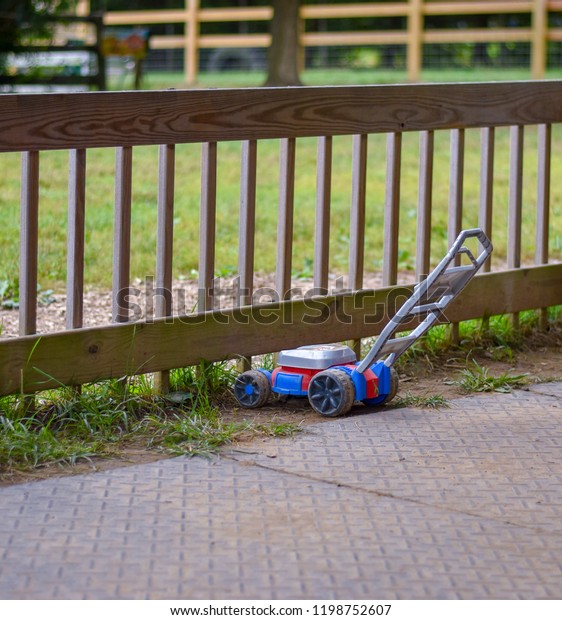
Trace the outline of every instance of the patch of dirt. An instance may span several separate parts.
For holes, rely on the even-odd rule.
[[[46,296],[39,295],[37,311],[37,333],[47,333],[66,330],[66,293],[58,292]],[[154,278],[148,277],[142,280],[137,278],[132,282],[128,295],[131,320],[137,321],[154,318],[155,300],[156,296]],[[105,290],[88,290],[83,295],[83,327],[91,327],[112,324],[112,292]],[[172,284],[173,314],[178,315],[188,314],[196,311],[198,300],[198,281],[191,279],[176,279]],[[234,307],[239,297],[239,281],[236,276],[216,277],[214,284],[214,310],[223,310]],[[276,300],[275,275],[256,273],[254,279],[253,303],[266,303]],[[17,309],[0,307],[0,338],[12,338],[19,336],[19,313]],[[298,299],[311,294],[315,285],[310,277],[294,278],[291,283],[292,299]],[[328,289],[330,294],[344,292],[347,281],[346,277],[330,274]],[[364,289],[374,289],[382,287],[382,273],[371,273],[364,276]],[[400,273],[400,285],[414,283],[414,271],[405,271]]]

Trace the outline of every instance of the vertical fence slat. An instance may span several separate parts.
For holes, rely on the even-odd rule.
[[[449,197],[449,214],[448,237],[450,247],[462,229],[464,169],[465,129],[454,129],[451,131],[450,146],[450,174]],[[458,324],[451,324],[451,340],[457,343],[460,337]],[[455,259],[457,266],[460,262],[460,256]]]
[[[402,133],[389,133],[387,137],[387,148],[386,187],[384,233],[383,266],[383,286],[389,286],[397,283],[398,267],[398,247],[399,225],[400,188]]]
[[[173,245],[174,192],[175,170],[175,145],[160,145],[159,150],[158,215],[157,226],[156,267],[156,282],[157,294],[155,306],[156,317],[163,317],[172,315],[172,279]]]
[[[551,174],[551,152],[552,128],[550,124],[544,124],[538,126],[538,160],[537,185],[536,241],[535,258],[535,263],[539,265],[548,263],[549,229],[550,192]],[[548,323],[548,312],[546,308],[542,308],[540,314],[540,329],[546,330]]]
[[[278,231],[277,244],[277,268],[276,281],[277,293],[280,299],[284,299],[291,288],[292,249],[293,233],[295,164],[296,144],[295,138],[281,139],[280,148],[280,166],[279,199]]]
[[[199,312],[213,310],[214,285],[215,251],[217,172],[217,142],[211,142],[202,144],[201,194],[200,215],[200,240],[198,308]]]
[[[38,219],[39,197],[39,151],[31,151],[22,153],[21,211],[20,216],[20,263],[19,286],[19,335],[26,335],[36,333],[37,311],[37,279],[38,257]]]
[[[238,305],[243,306],[252,304],[254,273],[255,225],[256,191],[257,165],[257,140],[249,140],[242,142],[240,201],[239,246],[238,268],[239,276]],[[241,373],[251,367],[251,358],[242,358],[238,366]]]
[[[317,185],[314,260],[314,288],[319,292],[328,292],[329,258],[330,219],[331,197],[332,163],[332,137],[319,137],[317,148]]]
[[[155,280],[156,284],[155,317],[161,317],[171,316],[173,312],[172,283],[173,251],[174,186],[175,178],[175,145],[159,145],[158,194],[157,240],[156,255],[156,275]],[[169,371],[165,370],[154,374],[154,386],[156,392],[163,393],[169,391]]]
[[[352,151],[352,189],[351,196],[349,274],[349,289],[356,290],[363,288],[364,268],[365,222],[368,136],[364,134],[353,136]],[[353,349],[357,357],[361,358],[361,340],[352,340],[349,344]]]
[[[507,265],[509,269],[519,268],[521,263],[522,206],[523,166],[524,126],[512,126],[510,129],[510,169],[509,188],[508,223]],[[512,316],[512,325],[516,330],[519,326],[519,316],[517,313]]]
[[[67,262],[67,273],[66,324],[67,330],[83,327],[83,300],[84,278],[85,204],[86,158],[86,150],[82,149],[70,150],[69,163],[68,215]]]
[[[538,161],[537,184],[536,246],[535,259],[535,264],[548,264],[549,222],[550,190],[551,174],[551,142],[552,130],[551,125],[540,125],[538,128]]]
[[[114,322],[127,322],[129,318],[129,305],[127,299],[130,281],[130,253],[132,182],[132,147],[119,147],[116,151],[115,184],[113,272],[113,295],[112,316]]]
[[[491,239],[492,231],[493,201],[493,188],[495,149],[495,128],[491,127],[481,129],[481,151],[480,184],[479,220],[479,226]],[[491,257],[489,257],[482,267],[483,272],[489,272],[491,268]]]
[[[481,151],[480,174],[480,190],[478,223],[479,227],[491,238],[492,234],[493,210],[494,168],[495,152],[495,127],[490,127],[481,129]],[[489,272],[491,269],[491,257],[488,257],[482,267],[482,272]],[[483,317],[481,325],[484,332],[489,329],[489,317]]]
[[[352,156],[352,181],[350,227],[349,283],[349,289],[356,290],[363,287],[364,259],[365,222],[367,159],[368,135],[353,135]]]
[[[416,253],[416,278],[419,282],[429,274],[430,260],[431,219],[432,205],[433,169],[434,151],[434,131],[421,131],[420,136],[419,186],[418,200],[417,238]]]
[[[251,303],[253,291],[254,267],[255,231],[256,186],[257,143],[254,139],[242,142],[240,205],[239,248],[239,305],[247,305]]]
[[[507,258],[508,268],[512,269],[520,267],[521,253],[522,198],[524,130],[523,126],[514,126],[510,128],[510,168],[509,191],[508,222],[508,239]]]
[[[452,244],[460,232],[462,228],[463,196],[464,172],[464,158],[465,136],[464,129],[454,129],[451,131],[450,154],[450,174],[449,197],[449,216],[448,239],[449,245]]]

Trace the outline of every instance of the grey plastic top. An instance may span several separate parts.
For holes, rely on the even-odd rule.
[[[346,345],[336,344],[323,344],[319,345],[308,345],[294,349],[281,351],[278,356],[278,364],[282,366],[307,369],[322,370],[337,365],[352,363],[356,361],[356,356],[352,349]]]

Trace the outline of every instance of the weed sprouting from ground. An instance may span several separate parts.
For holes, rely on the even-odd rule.
[[[393,401],[392,405],[397,408],[408,407],[416,407],[436,409],[449,407],[449,403],[447,399],[441,395],[437,394],[436,395],[424,396],[415,395],[408,393],[404,396],[399,396]]]
[[[497,376],[493,376],[489,374],[489,370],[474,361],[472,366],[466,369],[461,372],[461,378],[457,381],[451,382],[459,386],[466,392],[489,392],[493,391],[497,392],[508,393],[512,391],[514,387],[520,387],[526,383],[528,374],[526,373],[515,375],[505,372]]]

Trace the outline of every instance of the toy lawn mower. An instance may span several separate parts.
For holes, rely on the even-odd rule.
[[[265,405],[273,392],[281,397],[307,397],[313,409],[323,416],[334,417],[347,413],[355,401],[360,401],[369,406],[385,404],[395,398],[398,388],[398,375],[393,366],[399,357],[423,335],[440,318],[451,301],[455,299],[481,267],[492,252],[492,244],[482,229],[469,229],[461,232],[446,255],[426,279],[416,285],[411,296],[401,307],[385,327],[364,359],[358,363],[352,349],[342,344],[312,345],[281,351],[278,357],[278,366],[271,372],[264,369],[246,371],[237,377],[234,388],[234,394],[240,405],[246,408],[256,408]],[[403,325],[414,319],[421,321],[407,336],[393,337]],[[476,237],[482,248],[477,257],[464,245],[466,240]],[[470,265],[458,265],[463,254],[468,257]]]

